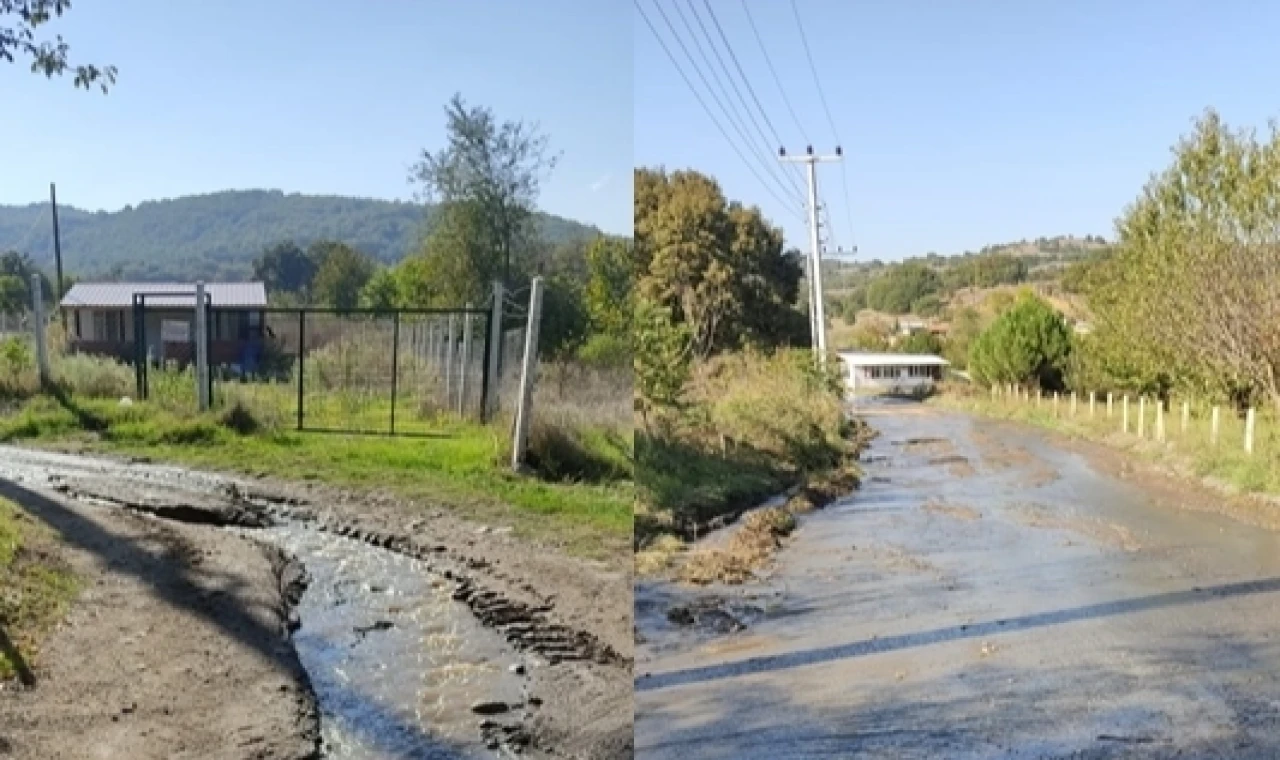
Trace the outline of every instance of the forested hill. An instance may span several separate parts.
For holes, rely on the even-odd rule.
[[[65,268],[79,277],[108,276],[137,280],[239,279],[250,275],[252,261],[266,246],[290,239],[303,246],[319,239],[343,241],[386,263],[395,262],[414,250],[429,221],[428,207],[415,203],[350,197],[285,194],[279,191],[240,190],[146,202],[115,212],[90,212],[59,205],[59,219]],[[42,265],[51,260],[53,248],[49,203],[20,206],[0,206],[0,252],[13,249],[26,253]],[[543,237],[552,244],[599,235],[597,228],[552,215],[538,214],[537,222]]]

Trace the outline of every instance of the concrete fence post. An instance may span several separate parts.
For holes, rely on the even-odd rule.
[[[40,274],[34,274],[32,278],[33,336],[35,341],[39,382],[41,387],[45,388],[50,385],[51,375],[47,343],[46,316],[42,288],[43,283]]]
[[[1074,390],[1071,395],[1071,399],[1070,412],[1073,419],[1076,415],[1077,409],[1077,394]]]
[[[1252,454],[1254,446],[1255,418],[1255,409],[1251,407],[1247,411],[1246,416],[1244,440],[1244,450],[1246,454]]]
[[[1165,442],[1164,407],[1164,403],[1162,399],[1157,399],[1156,404],[1156,424],[1155,437],[1158,442]]]
[[[1113,393],[1108,392],[1107,397],[1107,402],[1106,415],[1108,419],[1112,418],[1113,414]]]
[[[1126,434],[1129,432],[1129,398],[1126,394],[1123,398],[1122,409],[1122,432]]]
[[[534,277],[532,281],[524,350],[524,354],[515,424],[515,436],[512,453],[512,469],[520,470],[524,460],[528,441],[534,385],[536,381],[540,317],[541,313],[543,281],[541,277]]]
[[[1189,402],[1185,401],[1182,402],[1181,413],[1181,423],[1180,428],[1181,435],[1185,436],[1188,430],[1189,424]]]
[[[1218,443],[1220,430],[1220,410],[1218,406],[1213,406],[1211,414],[1211,427],[1210,436],[1211,444],[1215,445]]]
[[[1053,414],[1055,418],[1059,416],[1059,397],[1060,395],[1058,391],[1055,391],[1053,395]]]
[[[1139,400],[1139,407],[1137,429],[1137,434],[1139,438],[1143,438],[1145,430],[1145,396],[1141,396]]]

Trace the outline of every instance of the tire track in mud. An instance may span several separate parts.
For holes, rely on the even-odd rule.
[[[452,599],[461,603],[485,627],[497,632],[516,651],[539,658],[547,668],[577,662],[630,670],[633,661],[587,631],[554,620],[554,598],[539,593],[531,583],[520,584],[485,561],[444,545],[417,541],[406,532],[369,529],[299,498],[242,486],[229,479],[193,472],[192,483],[173,483],[164,471],[107,470],[108,463],[76,459],[82,472],[69,477],[44,464],[25,469],[38,471],[36,476],[22,471],[19,480],[41,482],[66,498],[176,522],[219,528],[261,529],[294,523],[418,560],[426,571],[453,583]],[[481,739],[489,749],[512,755],[535,749],[546,756],[569,757],[552,745],[544,745],[528,724],[529,712],[513,723],[515,715],[505,713],[486,717],[478,723]],[[277,572],[286,641],[301,623],[295,610],[310,580],[303,564],[272,544],[250,539],[266,552]],[[505,593],[489,580],[517,586],[536,601],[530,605]],[[544,703],[540,697],[528,695],[525,707],[536,709]],[[316,698],[308,678],[304,690]],[[522,672],[527,688],[529,675]]]

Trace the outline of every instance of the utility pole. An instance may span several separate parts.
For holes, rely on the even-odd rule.
[[[787,156],[785,149],[779,149],[779,160],[783,162],[802,163],[807,167],[810,246],[810,260],[809,269],[812,274],[811,283],[812,290],[811,307],[812,320],[814,331],[814,347],[819,356],[819,361],[825,364],[827,352],[825,329],[825,314],[822,283],[821,256],[819,237],[816,166],[820,162],[834,162],[842,160],[842,149],[837,145],[834,155],[818,155],[814,153],[812,146],[808,146],[805,154],[798,156]]]
[[[50,183],[51,204],[57,285],[57,292],[55,296],[55,302],[60,302],[64,294],[64,283],[63,268],[60,244],[60,239],[56,193],[56,187],[54,183]],[[64,329],[66,325],[66,317],[65,310],[59,309],[60,316]]]

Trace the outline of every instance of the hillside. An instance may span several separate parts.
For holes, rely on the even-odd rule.
[[[417,203],[348,197],[305,195],[263,190],[239,190],[147,202],[115,212],[89,212],[60,204],[59,215],[64,261],[67,271],[81,277],[106,276],[140,280],[234,279],[249,276],[252,260],[268,245],[287,239],[305,245],[319,239],[342,240],[386,263],[396,262],[414,249],[429,220],[429,208]],[[23,206],[0,206],[0,251],[16,249],[43,263],[51,260],[53,247],[48,203]],[[556,243],[598,235],[596,228],[549,214],[538,214],[537,223],[546,241]]]

